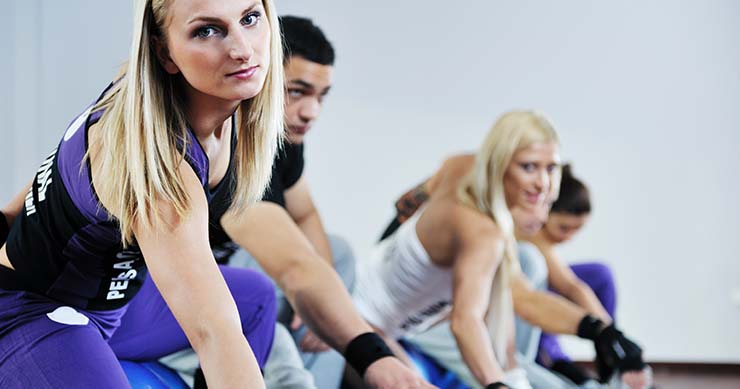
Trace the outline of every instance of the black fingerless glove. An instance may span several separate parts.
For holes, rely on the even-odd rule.
[[[2,247],[5,243],[7,239],[9,232],[9,226],[6,217],[4,213],[0,211],[0,247]]]
[[[382,358],[394,355],[383,339],[374,332],[369,332],[360,335],[353,339],[347,346],[344,355],[347,362],[352,367],[363,377],[368,367],[377,360]]]
[[[612,366],[623,372],[629,371],[642,370],[645,366],[642,356],[642,349],[635,343],[626,337],[612,324],[605,328],[598,337],[595,342],[597,353],[607,365]]]
[[[586,315],[579,324],[578,331],[578,336],[584,338],[589,339],[594,341],[597,359],[604,367],[618,370],[622,372],[638,370],[642,370],[645,366],[642,356],[642,349],[636,344],[626,337],[612,324],[607,326],[600,320],[589,315]],[[604,373],[601,373],[602,380],[610,378],[603,376],[608,369],[603,369]]]
[[[502,382],[498,381],[487,385],[485,389],[511,389],[511,388]]]

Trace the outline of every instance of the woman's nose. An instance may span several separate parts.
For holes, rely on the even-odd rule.
[[[237,33],[231,34],[232,39],[231,40],[229,50],[229,55],[232,59],[243,62],[248,62],[252,55],[254,51],[252,45],[250,41],[244,33],[240,31]]]

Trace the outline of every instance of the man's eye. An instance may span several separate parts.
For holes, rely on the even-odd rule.
[[[304,94],[302,90],[296,89],[288,89],[288,95],[291,97],[300,97]]]

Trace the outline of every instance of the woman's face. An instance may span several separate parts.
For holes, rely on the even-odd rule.
[[[583,226],[588,220],[590,214],[577,215],[558,212],[551,212],[548,218],[544,225],[544,231],[551,240],[557,243],[565,242],[571,239]]]
[[[530,224],[533,218],[541,219],[540,214],[546,214],[542,209],[549,209],[549,204],[553,200],[554,174],[556,169],[560,163],[559,146],[553,142],[538,142],[516,151],[504,175],[504,188],[508,209],[518,211],[511,213],[516,225]]]
[[[190,93],[201,94],[229,101],[239,101],[254,97],[262,88],[267,74],[270,61],[270,26],[261,0],[172,0],[165,23],[166,38],[166,46],[158,42],[158,53],[160,61],[168,73],[175,74],[180,73],[185,80]]]

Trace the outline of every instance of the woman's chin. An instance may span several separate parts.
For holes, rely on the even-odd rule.
[[[226,95],[223,97],[225,100],[234,101],[241,101],[248,100],[253,98],[259,94],[259,90],[255,91],[236,91],[233,93]]]

